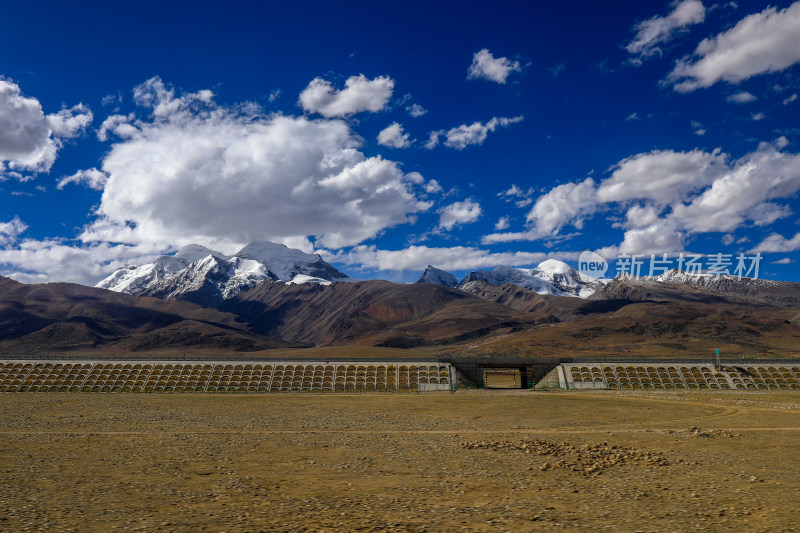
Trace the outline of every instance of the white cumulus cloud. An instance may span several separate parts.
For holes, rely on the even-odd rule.
[[[796,234],[793,238],[787,239],[781,235],[776,233],[772,233],[750,251],[750,253],[759,253],[791,252],[800,250],[800,233]]]
[[[410,135],[403,130],[403,126],[396,122],[394,122],[379,132],[377,139],[379,144],[385,146],[393,148],[408,148],[415,141],[409,139]]]
[[[108,134],[112,133],[120,137],[124,138],[133,136],[139,130],[133,123],[135,120],[135,113],[127,115],[122,115],[116,114],[108,116],[103,122],[97,133],[98,140],[104,142],[108,140]]]
[[[431,178],[424,186],[425,191],[430,194],[438,193],[443,191],[443,189],[437,180]]]
[[[67,185],[71,183],[78,185],[83,184],[93,190],[103,190],[108,178],[107,174],[95,168],[85,170],[81,170],[70,176],[66,176],[60,179],[57,183],[57,189],[62,189]]]
[[[741,104],[755,101],[757,98],[752,94],[746,91],[742,91],[731,95],[727,97],[727,101]]]
[[[526,217],[527,221],[534,224],[535,228],[545,235],[558,231],[564,224],[569,223],[581,230],[584,219],[594,211],[597,204],[594,179],[588,178],[582,182],[564,184],[556,187],[538,199],[533,207]]]
[[[340,248],[356,245],[390,227],[416,221],[416,215],[432,208],[425,196],[442,189],[435,180],[427,180],[417,172],[404,173],[398,163],[378,156],[369,158],[359,150],[363,141],[344,120],[268,114],[253,104],[219,106],[210,91],[182,94],[155,78],[135,88],[135,99],[148,115],[115,115],[105,120],[102,136],[117,135],[98,168],[83,170],[59,180],[59,189],[71,183],[103,190],[100,204],[92,210],[93,219],[74,240],[52,239],[39,240],[11,238],[24,230],[19,222],[3,228],[7,248],[0,250],[0,272],[23,281],[71,281],[93,284],[119,266],[150,261],[159,254],[193,242],[230,253],[251,240],[270,240],[311,251],[316,247]]]
[[[16,242],[21,234],[29,227],[16,216],[13,219],[7,222],[0,222],[0,246],[7,246]]]
[[[523,191],[516,186],[512,184],[512,187],[504,193],[498,193],[498,196],[502,198],[507,202],[513,202],[516,207],[523,208],[533,203],[533,197],[534,192],[533,188],[529,188],[525,191]]]
[[[165,250],[146,246],[130,246],[105,243],[96,243],[89,245],[77,245],[56,239],[47,239],[43,240],[25,239],[12,246],[0,248],[0,263],[3,274],[24,283],[39,283],[57,281],[64,281],[92,285],[118,268],[133,264],[144,264],[152,261]]]
[[[635,229],[650,226],[658,221],[661,210],[651,205],[637,205],[630,206],[625,215],[625,222],[620,226],[630,229]]]
[[[60,138],[73,138],[83,133],[85,129],[93,120],[93,113],[84,104],[79,104],[70,108],[66,108],[56,113],[47,116],[47,121],[52,131],[53,136]]]
[[[661,205],[672,203],[710,184],[727,170],[726,155],[719,151],[707,152],[697,149],[686,152],[678,152],[670,150],[657,150],[628,157],[622,160],[615,165],[611,176],[602,182],[597,192],[598,201],[602,203],[619,202],[635,199],[646,199]]]
[[[488,244],[519,241],[524,240],[538,240],[554,235],[566,224],[571,224],[577,228],[582,228],[585,219],[593,214],[597,209],[598,204],[595,183],[592,178],[588,178],[582,182],[563,184],[553,188],[547,193],[538,198],[535,204],[526,217],[529,229],[522,232],[496,233],[484,236],[481,242]]]
[[[510,60],[504,57],[495,58],[491,52],[487,49],[482,49],[474,54],[472,62],[468,69],[468,74],[467,79],[486,79],[501,84],[505,84],[508,77],[512,72],[521,72],[521,67],[519,62]]]
[[[425,148],[432,149],[439,145],[441,136],[444,136],[444,145],[451,148],[462,150],[468,146],[473,145],[481,145],[486,140],[488,133],[493,132],[500,127],[505,127],[523,121],[523,116],[511,117],[513,118],[499,117],[495,117],[491,119],[486,123],[476,122],[470,125],[464,124],[448,130],[439,130],[430,132],[429,139],[425,144]]]
[[[783,152],[789,141],[782,137],[771,143],[763,143],[753,152],[735,160],[717,150],[710,152],[694,150],[688,152],[656,151],[632,156],[615,165],[611,176],[596,184],[592,178],[557,186],[538,198],[527,216],[528,229],[522,232],[489,234],[483,237],[484,244],[551,238],[567,225],[581,229],[587,219],[602,211],[626,209],[625,220],[614,225],[627,230],[618,250],[628,253],[669,252],[679,250],[689,235],[710,232],[732,232],[743,225],[766,226],[791,214],[790,207],[780,200],[794,197],[800,190],[800,154]]]
[[[0,178],[4,177],[4,169],[10,171],[13,176],[25,179],[21,172],[48,172],[56,159],[57,153],[62,144],[62,139],[78,136],[92,120],[92,112],[82,104],[48,115],[44,114],[41,104],[36,98],[24,96],[17,84],[8,80],[0,79]]]
[[[668,216],[682,227],[694,233],[703,232],[731,232],[748,221],[758,226],[765,226],[791,213],[786,206],[775,201],[795,195],[800,188],[800,154],[792,154],[779,151],[778,144],[763,144],[755,152],[746,155],[734,163],[706,189],[689,201],[676,203]]]
[[[671,3],[672,11],[665,16],[655,16],[639,23],[634,28],[636,34],[631,42],[626,45],[626,50],[635,57],[631,60],[635,64],[639,64],[645,59],[663,53],[659,46],[671,40],[678,32],[686,30],[689,26],[703,22],[705,18],[705,8],[700,0],[684,0]]]
[[[784,70],[800,61],[800,1],[780,11],[771,6],[758,13],[747,16],[730,29],[712,38],[705,39],[698,45],[693,56],[680,60],[666,79],[673,84],[676,91],[687,92],[709,87],[720,81],[724,81],[735,84],[756,75]]]
[[[482,213],[481,205],[469,198],[460,202],[455,202],[442,208],[438,212],[440,216],[438,227],[445,230],[450,230],[455,227],[477,221],[480,217]]]
[[[673,223],[660,220],[648,226],[631,229],[625,232],[622,242],[616,251],[621,254],[641,254],[678,252],[684,249],[686,233],[678,230]]]
[[[186,93],[179,97],[175,97],[175,90],[171,87],[166,86],[160,77],[154,77],[134,88],[133,93],[133,100],[137,105],[151,109],[154,117],[166,117],[194,105],[206,104],[212,101],[214,94],[209,90],[201,90],[195,93]]]
[[[497,231],[501,231],[507,229],[510,225],[508,216],[504,216],[499,218],[497,222],[495,224],[494,229]]]
[[[299,103],[305,111],[312,113],[318,113],[327,118],[338,117],[344,117],[365,111],[376,112],[384,109],[392,96],[395,81],[387,76],[380,76],[371,80],[362,74],[358,76],[352,76],[346,80],[344,89],[336,90],[330,82],[321,78],[316,78],[300,93]]]
[[[150,120],[136,119],[135,128],[112,147],[102,161],[101,171],[108,176],[95,220],[80,237],[86,242],[156,243],[173,246],[194,242],[230,247],[258,239],[283,241],[314,236],[321,246],[336,247],[354,245],[391,226],[408,222],[416,213],[427,210],[431,204],[420,199],[423,179],[417,173],[405,174],[395,162],[378,157],[367,157],[358,150],[361,141],[344,121],[277,115],[264,116],[262,110],[239,106],[227,109],[198,97],[203,91],[179,97],[160,83],[148,83],[138,87],[134,95],[139,103],[153,110]]]
[[[414,103],[405,108],[409,115],[415,118],[425,115],[428,111],[424,108],[418,104]]]

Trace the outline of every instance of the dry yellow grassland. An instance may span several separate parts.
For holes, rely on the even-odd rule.
[[[800,393],[665,393],[491,391],[464,390],[456,393],[310,394],[240,395],[0,394],[0,530],[9,531],[569,531],[796,531],[800,522]]]

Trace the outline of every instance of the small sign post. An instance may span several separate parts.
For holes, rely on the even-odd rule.
[[[721,372],[721,364],[720,349],[716,349],[715,352],[715,357],[716,369]]]

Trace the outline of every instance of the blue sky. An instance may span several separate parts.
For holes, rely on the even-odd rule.
[[[551,256],[575,264],[581,250],[595,250],[611,260],[620,254],[681,253],[763,254],[760,277],[795,280],[800,252],[800,2],[680,2],[551,3],[537,2],[461,2],[457,10],[433,2],[241,3],[221,9],[218,4],[140,2],[133,6],[116,3],[18,3],[3,7],[0,34],[0,273],[28,282],[65,280],[94,284],[121,265],[142,263],[193,241],[231,254],[250,240],[265,239],[320,253],[351,276],[410,281],[429,263],[458,274],[499,265],[532,266]]]

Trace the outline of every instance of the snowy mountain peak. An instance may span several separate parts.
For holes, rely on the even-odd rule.
[[[317,283],[326,284],[347,278],[347,276],[328,264],[318,254],[308,254],[282,245],[264,241],[259,241],[247,245],[232,257],[196,244],[185,246],[174,255],[159,256],[153,263],[119,269],[96,285],[97,287],[136,295],[156,296],[165,299],[184,299],[205,305],[214,306],[266,280],[294,283]]]
[[[194,244],[183,246],[173,257],[177,259],[182,259],[190,263],[194,262],[209,256],[219,257],[227,260],[228,256],[212,250],[203,246]],[[164,257],[171,257],[169,256],[161,256]]]
[[[488,271],[475,271],[470,273],[458,284],[457,288],[463,288],[469,283],[475,281],[483,281],[496,286],[508,284],[513,284],[540,294],[548,294],[586,298],[590,296],[597,288],[597,281],[583,276],[576,270],[565,263],[557,260],[549,259],[532,269],[514,268],[506,266],[500,266]]]
[[[292,280],[300,274],[332,280],[343,279],[348,277],[323,261],[319,254],[308,254],[296,249],[291,249],[284,245],[265,241],[256,241],[247,245],[238,252],[235,257],[254,260],[265,266],[276,275],[279,280],[287,282]],[[314,272],[307,272],[307,270],[314,270]],[[318,268],[310,266],[315,264]]]
[[[567,264],[561,261],[553,259],[549,259],[544,261],[537,266],[535,270],[545,273],[544,272],[555,274],[560,274],[569,275],[575,270]]]
[[[446,286],[447,287],[455,287],[458,283],[457,277],[443,270],[434,267],[430,265],[428,265],[423,273],[417,283],[427,283]]]
[[[319,254],[307,254],[298,249],[292,249],[283,244],[275,243],[267,241],[254,241],[243,247],[236,255],[241,257],[245,257],[261,261],[286,259],[290,258],[307,262],[320,258]]]

